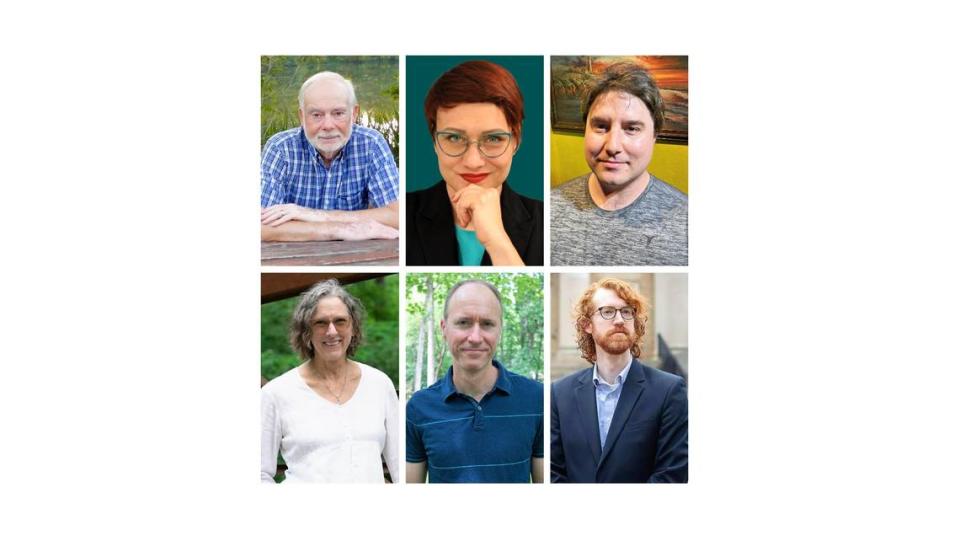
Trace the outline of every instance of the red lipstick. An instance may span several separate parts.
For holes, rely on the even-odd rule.
[[[489,173],[478,173],[474,174],[459,174],[466,181],[474,184],[479,183],[489,176]]]

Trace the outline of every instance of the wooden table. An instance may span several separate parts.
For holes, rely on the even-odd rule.
[[[265,266],[269,265],[298,266],[308,265],[313,266],[346,265],[386,265],[395,266],[399,265],[399,243],[397,239],[389,240],[341,241],[272,242],[261,242],[261,264]]]

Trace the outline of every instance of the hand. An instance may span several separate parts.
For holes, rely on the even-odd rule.
[[[338,236],[345,240],[395,239],[399,237],[399,232],[398,230],[382,224],[373,220],[363,220],[355,222],[342,223],[338,231]]]
[[[261,223],[264,225],[277,226],[292,220],[319,222],[324,221],[326,218],[323,211],[308,208],[293,204],[280,204],[261,209]]]
[[[451,199],[457,223],[472,227],[476,231],[478,240],[487,248],[492,244],[510,242],[503,226],[499,200],[500,192],[498,188],[486,188],[471,184],[452,194]]]

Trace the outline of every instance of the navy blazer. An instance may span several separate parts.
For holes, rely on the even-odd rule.
[[[606,483],[687,482],[687,401],[686,386],[683,378],[643,365],[635,358],[625,380],[611,423],[604,449],[600,448],[599,429],[592,367],[570,375],[552,384],[551,389],[551,483]]]
[[[432,187],[406,194],[406,265],[459,265],[459,249],[456,237],[453,212],[445,182],[441,181]],[[501,215],[506,232],[525,265],[543,265],[544,256],[543,233],[543,202],[517,194],[504,182],[500,196]],[[492,264],[489,254],[484,253],[481,265],[488,266]]]

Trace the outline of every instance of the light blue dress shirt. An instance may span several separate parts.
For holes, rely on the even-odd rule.
[[[628,362],[621,372],[617,376],[613,384],[606,383],[599,375],[596,364],[594,364],[593,377],[595,388],[597,410],[601,447],[603,449],[613,416],[622,391],[624,381],[630,369],[632,362]]]

